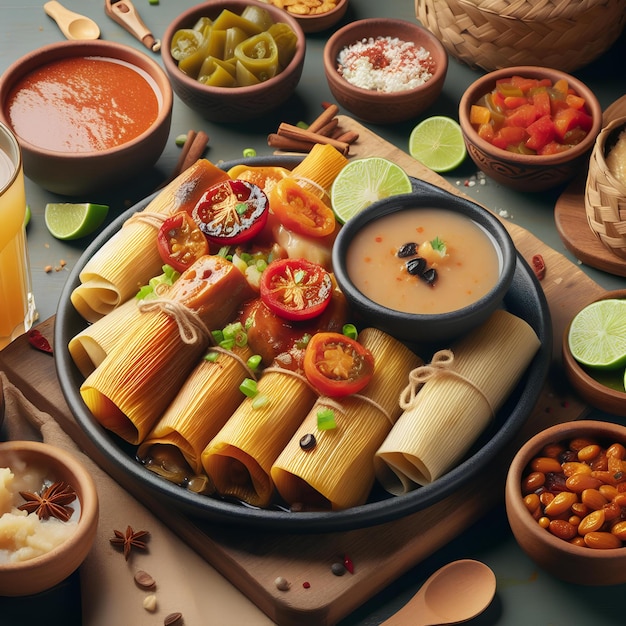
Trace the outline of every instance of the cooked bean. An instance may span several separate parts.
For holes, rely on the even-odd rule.
[[[597,510],[602,508],[608,501],[601,493],[598,489],[585,489],[581,494],[581,501],[586,505],[593,510]]]
[[[560,538],[565,540],[569,540],[575,537],[577,532],[576,527],[566,520],[560,520],[558,519],[550,521],[548,529],[552,534]]]
[[[617,536],[609,532],[603,532],[600,531],[596,532],[591,532],[584,535],[585,544],[589,547],[596,549],[609,549],[622,547],[622,542]]]
[[[548,457],[537,457],[532,461],[530,466],[532,470],[536,472],[540,472],[545,474],[551,472],[560,473],[562,470],[560,462],[557,459]]]
[[[603,509],[598,509],[600,510],[593,511],[583,518],[578,526],[577,530],[579,535],[584,535],[588,533],[600,530],[605,522],[605,514]]]

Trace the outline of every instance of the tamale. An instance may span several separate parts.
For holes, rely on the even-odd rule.
[[[409,373],[423,362],[420,357],[398,341],[380,330],[368,328],[359,333],[359,342],[370,350],[375,360],[375,370],[371,381],[360,393],[337,399],[320,397],[272,466],[271,475],[278,492],[287,503],[338,510],[364,504],[375,481],[373,457],[402,411],[399,405],[399,397],[408,380]],[[317,426],[318,412],[329,409],[335,413],[336,428],[321,431]],[[300,444],[301,438],[313,434],[316,444],[310,449],[303,449]]]
[[[520,318],[504,310],[496,310],[484,324],[455,343],[452,348],[435,354],[431,364],[412,373],[412,380],[403,393],[403,413],[377,452],[374,461],[378,479],[390,493],[401,494],[436,480],[460,461],[483,431],[489,426],[498,410],[515,387],[540,346],[539,339],[530,325]]]
[[[97,420],[104,426],[130,443],[137,444],[142,441],[174,397],[210,343],[210,329],[221,328],[232,319],[242,302],[251,296],[250,288],[243,274],[223,257],[206,255],[194,263],[162,297],[140,303],[143,324],[133,326],[132,331],[114,345],[102,362],[82,384],[80,391],[84,401]]]
[[[159,226],[166,217],[179,211],[191,210],[209,186],[229,177],[225,172],[205,159],[200,159],[171,182],[150,201],[144,210],[131,216],[120,230],[111,237],[86,263],[79,276],[81,282],[70,295],[72,303],[80,315],[88,321],[93,322],[136,294],[137,290],[160,272],[162,261],[156,245],[156,236]]]
[[[233,413],[220,431],[211,441],[202,453],[202,466],[221,495],[235,498],[254,506],[265,507],[269,505],[274,494],[274,488],[270,475],[271,467],[277,457],[314,403],[317,395],[304,378],[289,371],[272,368],[264,373],[258,382],[258,395],[254,398],[246,398]],[[259,397],[265,401],[260,403]]]

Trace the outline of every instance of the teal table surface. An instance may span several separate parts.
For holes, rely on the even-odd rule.
[[[584,587],[563,583],[538,569],[519,548],[510,532],[502,506],[486,514],[475,526],[411,570],[341,622],[341,626],[378,625],[404,604],[436,568],[456,558],[476,558],[490,565],[496,574],[498,586],[495,600],[486,612],[470,623],[484,625],[606,626],[624,623],[623,599],[626,587]],[[109,221],[150,193],[174,169],[180,150],[174,139],[190,129],[206,131],[211,139],[205,156],[213,162],[240,158],[245,148],[253,148],[259,156],[273,153],[265,140],[281,121],[311,121],[320,113],[322,101],[333,101],[325,79],[322,64],[322,51],[331,31],[308,35],[304,74],[295,94],[281,109],[260,120],[243,124],[216,124],[205,121],[175,97],[170,139],[155,167],[140,178],[110,192],[72,200],[103,203],[110,205]],[[86,238],[71,242],[59,242],[48,233],[44,221],[45,203],[69,200],[49,192],[27,179],[27,200],[33,212],[28,234],[35,297],[41,321],[55,314],[66,277],[92,239]],[[465,186],[478,173],[469,159],[445,178],[468,195],[535,234],[539,239],[577,263],[560,239],[554,224],[554,207],[562,188],[535,195],[512,191],[488,179],[484,185]],[[21,56],[41,46],[64,39],[59,28],[43,11],[43,0],[0,0],[0,73]],[[437,113],[457,118],[458,103],[463,90],[481,73],[451,58],[443,93],[431,110],[405,123],[388,126],[367,125],[375,132],[406,152],[410,131],[421,119]],[[604,109],[626,93],[626,32],[602,58],[573,73],[593,87]],[[101,28],[101,38],[139,48],[161,63],[160,55],[149,51],[105,14],[103,0],[64,0],[63,5],[95,19]],[[342,23],[369,17],[392,17],[415,21],[413,0],[352,0]],[[198,3],[193,0],[163,0],[154,5],[145,0],[133,0],[136,7],[156,38],[161,37],[168,23],[182,10]],[[625,288],[626,279],[583,266],[583,270],[604,289]],[[16,624],[2,610],[14,607],[0,600],[0,624]],[[76,598],[75,584],[69,584],[65,592],[69,598]],[[598,417],[618,420],[598,413]],[[65,613],[71,624],[72,615]]]

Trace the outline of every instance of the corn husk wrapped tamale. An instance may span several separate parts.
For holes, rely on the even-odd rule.
[[[232,318],[243,301],[251,296],[249,285],[242,273],[223,257],[208,255],[193,263],[161,298],[142,302],[142,324],[132,326],[132,331],[114,345],[102,362],[79,388],[83,400],[94,416],[102,425],[132,444],[140,443],[172,400],[210,343],[210,329],[221,328]]]
[[[79,276],[81,283],[71,294],[72,303],[80,315],[89,322],[95,321],[136,294],[139,288],[159,273],[163,264],[156,245],[156,236],[158,229],[165,218],[179,211],[192,210],[206,189],[221,180],[228,178],[226,173],[205,159],[201,159],[169,183],[142,211],[131,216],[120,230],[103,245],[85,265]]]
[[[372,381],[358,394],[332,400],[324,397],[319,398],[272,467],[271,475],[278,492],[287,503],[338,510],[360,505],[365,503],[375,480],[373,457],[402,411],[399,405],[399,395],[407,383],[409,373],[423,362],[418,356],[398,341],[380,330],[367,328],[359,333],[359,341],[374,355],[375,367]],[[320,431],[317,426],[318,411],[330,408],[335,414],[336,428]],[[300,444],[301,438],[313,434],[317,443],[311,450],[303,450]]]
[[[241,348],[235,347],[231,350],[220,350],[216,353],[214,348],[209,348],[209,353],[213,352],[217,356],[210,360],[204,359],[196,366],[164,413],[139,447],[137,456],[141,459],[149,458],[153,446],[173,446],[179,449],[186,461],[197,475],[203,472],[201,457],[202,451],[223,426],[229,417],[244,399],[239,387],[243,380],[254,376],[246,364],[251,352],[247,347]]]
[[[211,441],[202,453],[202,465],[220,495],[233,497],[254,506],[265,507],[269,505],[274,494],[274,488],[270,475],[271,466],[314,403],[317,394],[303,377],[278,368],[272,368],[264,373],[258,383],[258,395],[254,398],[245,398],[220,431]],[[259,396],[266,401],[259,406]]]
[[[527,322],[504,310],[497,310],[483,325],[458,341],[452,350],[436,353],[431,364],[411,373],[412,382],[403,393],[403,413],[375,455],[375,466],[378,479],[390,493],[401,494],[434,481],[452,468],[460,461],[483,431],[488,427],[498,410],[515,387],[540,346],[539,340],[531,326]]]

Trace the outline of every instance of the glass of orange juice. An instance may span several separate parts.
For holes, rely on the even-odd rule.
[[[0,223],[2,227],[0,231],[0,350],[15,338],[29,329],[36,318],[35,302],[32,291],[29,259],[26,244],[25,224],[26,206],[23,168],[20,148],[16,138],[8,128],[0,123]]]

